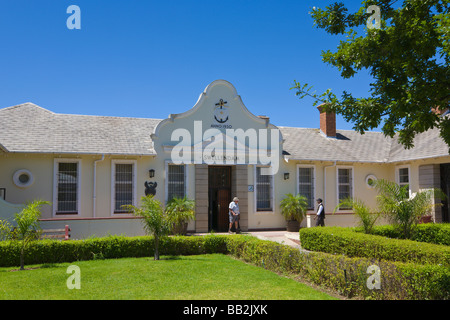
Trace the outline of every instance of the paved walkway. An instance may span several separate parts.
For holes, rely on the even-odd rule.
[[[289,245],[295,248],[301,249],[300,243],[299,240],[299,233],[297,232],[279,231],[258,231],[254,232],[247,232],[250,234],[260,239],[265,240],[269,240],[277,242],[282,244]]]
[[[240,234],[248,234],[256,237],[263,240],[268,240],[277,242],[282,244],[289,245],[296,248],[303,250],[300,245],[299,238],[299,232],[277,231],[250,231],[248,232],[243,232]],[[228,235],[228,233],[215,233],[218,234]],[[208,233],[204,233],[199,234],[196,235],[205,235]]]

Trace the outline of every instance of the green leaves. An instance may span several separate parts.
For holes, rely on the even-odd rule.
[[[295,83],[296,94],[299,98],[312,97],[316,103],[327,103],[329,110],[343,116],[346,121],[354,123],[354,129],[361,133],[376,128],[383,122],[382,130],[388,136],[393,137],[396,133],[400,134],[400,142],[407,148],[413,147],[414,136],[435,127],[440,129],[441,137],[450,147],[450,133],[449,122],[433,113],[432,109],[438,106],[444,109],[449,108],[450,94],[450,3],[446,0],[431,0],[427,1],[405,0],[401,6],[395,1],[376,0],[362,1],[360,8],[354,13],[349,13],[343,3],[338,2],[328,6],[324,9],[314,8],[311,13],[315,25],[332,35],[345,36],[338,46],[336,52],[326,51],[322,53],[323,61],[338,69],[344,79],[350,78],[363,69],[367,69],[374,80],[371,84],[370,96],[356,98],[350,92],[344,92],[339,99],[330,89],[319,95],[311,91],[312,86]],[[365,25],[370,14],[365,11],[371,4],[380,7],[381,25],[380,29],[368,29]]]
[[[168,235],[171,229],[171,224],[168,218],[167,214],[165,214],[160,201],[155,199],[153,195],[149,195],[141,198],[142,203],[141,208],[136,207],[132,205],[123,206],[135,215],[143,219],[144,228],[146,232],[153,235],[155,239],[155,249],[154,256],[155,260],[159,260],[159,242],[160,238]]]
[[[352,208],[352,210],[356,215],[359,219],[359,226],[363,228],[364,232],[367,234],[371,234],[373,230],[375,224],[380,215],[378,212],[374,212],[362,201],[358,199],[346,198],[348,199],[343,199],[335,209],[333,213],[335,213],[338,208]]]
[[[167,216],[164,212],[161,202],[159,200],[155,199],[153,195],[149,195],[141,198],[142,203],[140,208],[131,205],[123,206],[128,210],[138,217],[142,218],[144,223],[144,227],[147,233],[152,234],[157,237],[167,235],[170,230],[170,224]]]
[[[165,210],[168,215],[168,218],[172,223],[176,225],[187,222],[191,220],[195,219],[195,201],[185,197],[181,198],[175,197],[169,201],[166,206]]]
[[[39,219],[41,215],[41,207],[44,205],[50,204],[50,202],[41,200],[35,200],[28,203],[21,212],[15,214],[14,218],[15,226],[8,222],[0,220],[0,240],[20,240],[20,270],[24,270],[24,257],[26,249],[29,247],[30,242],[39,238],[41,231],[39,223]]]
[[[47,205],[51,204],[47,201],[39,200],[35,200],[35,201],[28,203],[23,210],[19,213],[15,214],[14,220],[17,225],[15,231],[15,237],[20,240],[28,241],[34,239],[36,239],[40,230],[39,219],[41,215],[41,208],[43,205]]]
[[[289,193],[280,203],[281,211],[286,220],[296,220],[301,223],[306,214],[308,204],[307,200],[305,196],[299,194],[295,195]]]
[[[432,208],[436,205],[431,202],[433,197],[441,197],[442,199],[446,196],[438,189],[421,190],[410,197],[408,185],[402,186],[390,181],[379,179],[374,182],[374,186],[378,190],[377,201],[379,206],[379,210],[387,216],[396,228],[398,228],[404,238],[408,239],[412,237],[415,228],[421,217],[429,213]]]

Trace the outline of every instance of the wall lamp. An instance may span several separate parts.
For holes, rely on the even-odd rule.
[[[150,169],[149,172],[149,177],[152,178],[155,176],[155,170],[154,169]]]
[[[288,180],[289,178],[289,172],[285,172],[287,173],[284,173],[284,180]]]

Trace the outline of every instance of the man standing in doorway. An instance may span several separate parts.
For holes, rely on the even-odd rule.
[[[229,204],[229,228],[228,232],[231,233],[231,230],[233,222],[235,223],[235,227],[236,233],[239,233],[238,224],[239,219],[240,215],[239,206],[238,204],[239,200],[237,197],[234,197],[233,201]]]
[[[316,225],[317,226],[325,226],[324,222],[325,216],[325,211],[323,203],[321,198],[320,198],[318,199],[317,200],[318,208],[316,216],[314,219],[315,221],[317,218]]]

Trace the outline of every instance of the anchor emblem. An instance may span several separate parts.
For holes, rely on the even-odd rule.
[[[217,122],[222,124],[223,123],[227,122],[229,118],[228,113],[228,109],[227,111],[228,106],[226,106],[227,102],[222,99],[220,99],[218,103],[214,104],[216,105],[214,116],[214,118]]]

